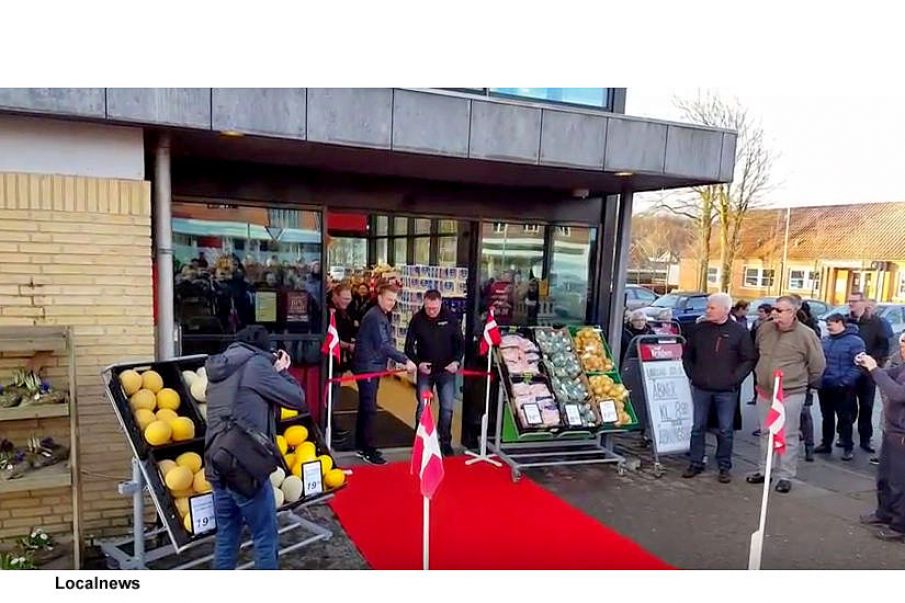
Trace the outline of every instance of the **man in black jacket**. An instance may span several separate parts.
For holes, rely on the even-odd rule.
[[[276,355],[270,352],[269,334],[262,326],[250,326],[239,332],[234,343],[222,354],[208,357],[205,366],[209,382],[206,394],[208,402],[206,448],[230,417],[245,428],[266,435],[270,440],[275,440],[278,406],[306,412],[304,391],[288,373],[290,362],[288,354],[282,350]],[[270,481],[265,478],[259,492],[251,499],[225,486],[209,462],[205,464],[205,475],[213,487],[215,518],[217,526],[214,556],[214,569],[236,569],[243,523],[247,524],[254,541],[255,569],[277,569],[278,528],[274,495]]]
[[[459,322],[448,309],[443,307],[441,293],[435,289],[425,292],[423,308],[413,316],[408,327],[404,353],[418,365],[416,394],[418,399],[415,421],[417,427],[423,407],[423,394],[436,386],[440,403],[440,417],[438,432],[442,455],[449,456],[453,455],[451,429],[454,406],[456,375],[464,353],[464,336]]]
[[[336,285],[332,288],[328,302],[328,307],[335,311],[335,321],[340,343],[340,361],[334,365],[333,377],[337,378],[343,375],[350,367],[350,360],[355,347],[354,343],[357,333],[354,319],[350,311],[350,305],[352,301],[352,293],[350,285],[344,282]],[[333,417],[331,417],[331,446],[343,442],[351,435],[350,431],[339,428],[336,419],[336,411],[342,386],[338,381],[332,384],[333,390]]]
[[[719,470],[719,482],[728,484],[731,480],[733,433],[733,422],[738,402],[738,389],[755,365],[756,357],[754,346],[746,329],[728,317],[733,303],[728,294],[716,293],[709,297],[704,321],[697,326],[686,345],[683,355],[685,370],[691,382],[694,408],[690,448],[690,464],[682,477],[693,478],[704,470],[703,460],[708,417],[712,406],[716,408],[718,422],[716,458]]]
[[[869,311],[868,302],[863,293],[857,291],[850,294],[848,300],[850,313],[848,322],[858,327],[860,337],[864,340],[867,355],[871,356],[878,366],[884,366],[890,355],[890,341],[893,336],[891,326],[888,321]],[[855,388],[858,401],[858,430],[861,449],[871,454],[876,453],[871,444],[873,432],[872,422],[874,401],[876,396],[876,385],[866,372],[859,378]]]

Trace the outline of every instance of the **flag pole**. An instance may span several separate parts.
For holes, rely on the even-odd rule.
[[[423,568],[425,571],[429,569],[429,534],[430,512],[430,499],[423,495]]]
[[[496,455],[494,454],[488,455],[487,450],[489,419],[489,411],[491,380],[492,361],[493,345],[488,349],[487,358],[487,367],[485,399],[485,410],[482,417],[481,428],[480,454],[476,454],[470,451],[466,451],[466,455],[474,457],[466,462],[466,465],[471,465],[480,462],[486,462],[498,467],[503,466],[500,462],[493,459]]]
[[[768,429],[768,440],[767,455],[765,467],[764,483],[758,530],[752,534],[749,555],[749,570],[761,570],[762,553],[765,531],[765,527],[774,451],[774,435],[773,431]],[[773,398],[775,399],[777,390],[780,386],[780,380],[777,375],[774,379]]]
[[[333,389],[334,389],[332,381],[333,377],[333,373],[334,355],[331,353],[328,358],[328,378],[327,385],[328,389],[327,396],[327,407],[326,436],[326,446],[328,450],[332,451],[332,419]]]

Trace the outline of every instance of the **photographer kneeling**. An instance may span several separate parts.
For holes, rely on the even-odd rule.
[[[280,407],[306,411],[304,391],[288,373],[290,359],[286,351],[271,353],[268,331],[261,326],[251,326],[240,331],[225,352],[208,358],[205,366],[209,382],[206,396],[208,404],[205,458],[206,475],[213,487],[216,527],[214,569],[236,569],[243,523],[248,525],[253,539],[255,569],[277,569],[278,529],[274,495],[269,476],[279,463],[279,452],[275,447],[276,419]]]

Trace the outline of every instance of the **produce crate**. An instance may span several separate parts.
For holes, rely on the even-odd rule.
[[[284,421],[279,421],[277,425],[277,433],[281,435],[290,427],[294,425],[303,425],[308,431],[308,437],[306,441],[314,442],[317,456],[327,455],[332,457],[334,464],[334,468],[343,469],[336,464],[336,460],[331,454],[326,445],[324,436],[317,425],[309,414],[305,413]],[[278,510],[286,510],[295,508],[303,504],[317,501],[332,495],[346,487],[347,482],[337,488],[329,489],[324,484],[324,493],[310,496],[302,496],[298,501],[283,504]],[[291,466],[285,470],[288,476],[291,471]]]
[[[202,403],[195,399],[191,392],[191,388],[183,376],[183,372],[188,370],[197,372],[198,369],[204,367],[206,362],[207,356],[197,356],[193,357],[187,357],[179,362],[179,378],[189,397],[195,404],[197,410],[197,405]],[[202,423],[206,426],[206,420],[199,411],[199,417]]]

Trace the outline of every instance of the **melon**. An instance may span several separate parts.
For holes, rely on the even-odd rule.
[[[156,395],[157,407],[160,409],[169,409],[174,411],[179,408],[181,401],[179,394],[174,390],[170,388],[162,388]]]
[[[273,490],[275,502],[275,508],[279,509],[284,504],[285,500],[285,496],[282,490],[276,487],[273,487]]]
[[[183,526],[186,531],[190,534],[194,533],[193,532],[191,518],[190,514],[186,514],[183,519]]]
[[[285,498],[285,502],[289,503],[293,503],[297,501],[301,498],[303,486],[301,479],[296,476],[288,476],[280,486]]]
[[[174,441],[179,442],[186,441],[195,438],[195,426],[191,419],[187,417],[178,417],[170,423],[172,430],[172,437]]]
[[[127,370],[120,373],[119,377],[120,383],[126,395],[127,396],[131,396],[137,392],[142,386],[142,378],[135,370]]]
[[[158,467],[160,475],[165,478],[169,471],[177,466],[176,462],[166,459],[159,462]]]
[[[280,487],[286,476],[285,472],[282,468],[278,467],[274,472],[270,474],[269,478],[271,483],[273,487],[278,488]]]
[[[320,462],[322,466],[322,473],[325,474],[333,468],[333,461],[331,457],[327,455],[322,455],[317,457]]]
[[[288,450],[288,443],[285,437],[281,435],[276,435],[276,443],[281,454],[281,455],[285,455]]]
[[[198,378],[202,379],[207,380],[206,369],[206,368],[202,366],[196,371]]]
[[[288,445],[293,448],[297,447],[307,440],[308,434],[307,428],[301,425],[293,425],[286,429],[283,435]]]
[[[174,498],[174,503],[180,516],[184,518],[189,512],[189,499],[184,497]]]
[[[132,395],[129,401],[130,406],[133,412],[138,409],[141,408],[152,411],[156,410],[156,396],[152,391],[145,389],[141,389]]]
[[[199,378],[194,381],[190,387],[191,394],[194,399],[199,402],[206,402],[206,393],[208,382],[206,378]]]
[[[207,418],[207,404],[205,403],[202,403],[198,404],[198,409],[201,416],[206,422]]]
[[[173,491],[180,491],[189,489],[193,487],[194,476],[188,468],[181,466],[177,466],[169,471],[165,478],[165,481],[168,488]]]
[[[197,494],[195,492],[191,487],[184,490],[172,490],[170,493],[173,498],[184,498],[189,499]]]
[[[304,442],[296,448],[296,453],[297,459],[301,458],[305,459],[304,462],[307,462],[315,459],[317,455],[315,444],[311,442]]]
[[[179,416],[175,411],[168,409],[162,409],[157,411],[156,416],[156,420],[164,421],[165,422],[170,423],[174,420]]]
[[[299,412],[298,411],[281,407],[281,411],[280,420],[283,421],[294,418],[294,417],[298,416]]]
[[[291,469],[294,466],[295,462],[295,456],[297,456],[293,453],[289,453],[284,456],[284,460],[287,468]]]
[[[194,371],[186,370],[182,372],[183,379],[190,388],[194,381],[198,379],[198,375]]]
[[[134,415],[135,420],[142,432],[153,422],[157,419],[152,411],[144,408],[137,408]]]
[[[142,382],[142,388],[150,390],[155,394],[158,393],[164,386],[163,380],[159,373],[152,370],[148,370],[141,374]]]
[[[170,442],[172,435],[172,430],[169,424],[165,421],[155,420],[154,422],[150,423],[144,431],[144,435],[147,442],[153,446],[159,446]]]
[[[339,469],[332,469],[325,474],[324,479],[324,483],[327,488],[333,489],[342,486],[345,482],[346,477],[344,472]]]
[[[193,487],[194,491],[200,494],[204,494],[212,491],[212,485],[207,481],[203,468],[194,474],[193,483]]]
[[[188,468],[191,473],[194,474],[201,470],[203,462],[201,457],[198,453],[192,452],[185,452],[177,457],[176,462],[177,465]]]

